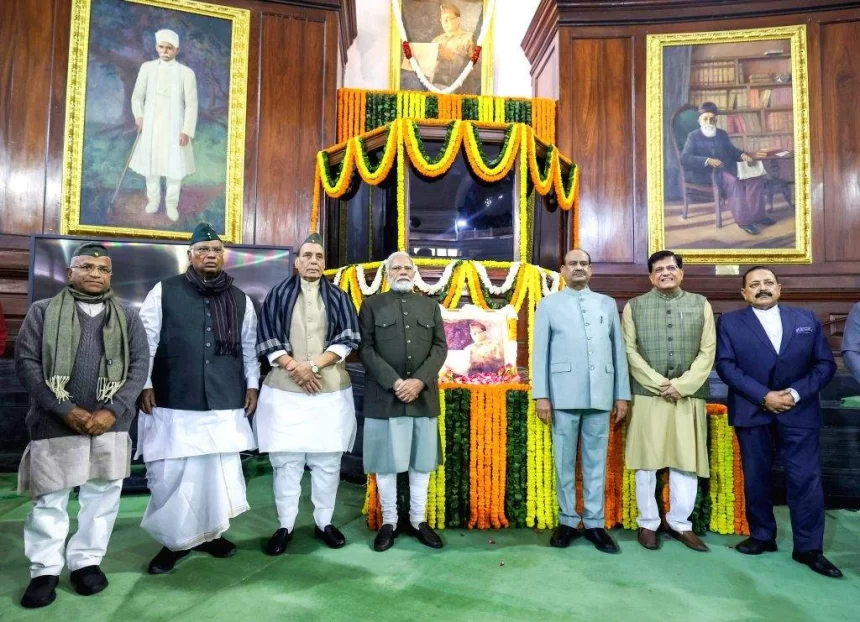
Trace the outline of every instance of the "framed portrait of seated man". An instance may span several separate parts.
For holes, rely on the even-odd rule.
[[[687,262],[739,264],[750,263],[807,263],[811,262],[810,153],[808,90],[805,24],[761,29],[652,35],[647,36],[646,117],[649,253],[667,247],[683,254]]]

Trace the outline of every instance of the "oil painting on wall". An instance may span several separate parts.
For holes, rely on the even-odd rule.
[[[97,232],[149,237],[184,238],[200,221],[209,221],[228,242],[241,242],[242,187],[249,11],[190,1],[166,0],[74,0],[69,70],[62,224],[63,233]]]
[[[809,165],[805,26],[766,29],[648,36],[647,129],[650,249],[670,248],[682,251],[688,260],[719,263],[806,262],[810,260]]]

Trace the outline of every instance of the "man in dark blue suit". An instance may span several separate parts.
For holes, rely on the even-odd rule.
[[[752,163],[753,157],[734,146],[727,132],[716,127],[718,108],[713,102],[704,102],[699,108],[699,120],[700,128],[689,133],[682,151],[681,160],[687,182],[710,186],[712,182],[712,169],[717,169],[716,178],[722,192],[726,198],[736,224],[743,230],[752,235],[759,235],[761,227],[776,224],[765,212],[765,188],[764,177],[753,177],[742,180],[737,177],[737,162]]]
[[[776,526],[770,494],[770,475],[775,439],[784,468],[794,544],[793,559],[826,576],[841,577],[843,573],[823,556],[824,508],[819,445],[819,432],[822,422],[818,393],[834,376],[836,364],[820,323],[810,310],[777,305],[781,291],[776,275],[768,268],[757,266],[745,271],[741,293],[750,306],[745,309],[724,314],[718,319],[717,373],[728,386],[728,407],[730,424],[734,426],[740,447],[745,481],[746,507],[751,536],[735,547],[740,553],[754,555],[776,550]]]

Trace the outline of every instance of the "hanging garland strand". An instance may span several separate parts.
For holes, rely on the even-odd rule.
[[[577,200],[579,172],[578,167],[559,155],[557,148],[549,146],[547,151],[549,163],[540,167],[534,145],[535,133],[530,126],[518,123],[513,124],[479,123],[468,121],[423,120],[422,124],[443,126],[447,128],[443,145],[436,157],[429,156],[415,120],[399,119],[386,128],[377,129],[325,150],[318,152],[315,176],[327,196],[334,199],[344,196],[350,188],[356,170],[363,181],[371,185],[377,185],[386,179],[394,169],[395,159],[398,164],[398,219],[402,220],[406,202],[401,200],[406,157],[417,172],[428,177],[437,177],[447,172],[456,161],[461,148],[473,173],[487,183],[497,182],[510,172],[518,158],[527,166],[522,168],[521,185],[530,179],[538,194],[546,195],[551,192],[556,195],[559,207],[565,210],[573,209]],[[505,136],[497,158],[488,158],[478,128],[505,129]],[[388,132],[385,145],[380,149],[379,164],[373,167],[364,141],[383,132]],[[311,226],[314,231],[318,230],[321,193],[315,186],[313,198]],[[522,231],[527,232],[527,204],[521,201],[533,198],[521,188],[520,222]],[[343,160],[335,172],[329,161],[329,155],[343,149]],[[562,164],[569,167],[569,172],[563,176]],[[529,235],[521,235],[521,244],[529,239]],[[405,237],[401,229],[398,237]]]

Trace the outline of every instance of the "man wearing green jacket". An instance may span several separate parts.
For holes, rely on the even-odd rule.
[[[383,512],[383,524],[374,541],[375,551],[384,551],[392,546],[397,533],[397,473],[408,471],[410,486],[410,533],[430,548],[442,548],[443,542],[424,519],[430,473],[440,464],[441,455],[438,422],[439,407],[437,377],[447,355],[447,344],[439,305],[433,300],[413,291],[416,270],[413,261],[405,252],[395,252],[385,263],[391,291],[367,298],[362,305],[359,316],[361,337],[360,358],[365,369],[364,424],[363,451],[365,472],[375,474]]]

